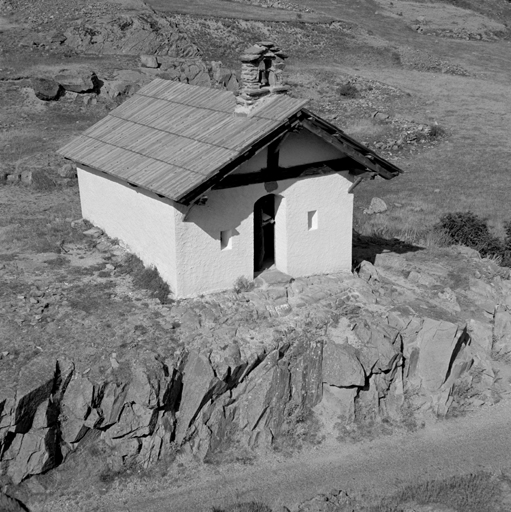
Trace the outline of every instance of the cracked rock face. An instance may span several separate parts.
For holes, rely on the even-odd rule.
[[[64,44],[82,53],[105,54],[154,55],[191,58],[200,56],[200,50],[189,39],[184,33],[180,32],[176,25],[163,17],[147,13],[132,16],[126,15],[109,17],[91,22],[83,22],[66,30]]]
[[[272,282],[264,279],[251,291],[183,301],[170,307],[169,315],[179,326],[182,349],[166,360],[156,352],[127,351],[122,357],[111,354],[109,368],[99,364],[80,373],[69,358],[51,359],[40,355],[21,368],[15,384],[0,391],[0,435],[1,473],[16,483],[62,464],[81,447],[92,444],[104,454],[111,472],[136,464],[146,468],[181,447],[204,461],[220,461],[244,454],[249,457],[275,447],[297,446],[303,442],[316,442],[328,434],[336,437],[364,425],[419,423],[425,415],[443,416],[467,404],[480,405],[506,392],[506,380],[496,378],[510,349],[511,330],[509,318],[510,281],[495,267],[459,250],[459,266],[448,269],[433,259],[421,261],[421,254],[379,253],[374,267],[368,260],[360,267],[360,276],[317,276],[307,279]],[[288,306],[285,313],[273,304]],[[477,269],[481,279],[465,277],[474,275]]]

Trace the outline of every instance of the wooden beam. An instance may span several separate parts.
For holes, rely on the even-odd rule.
[[[266,169],[260,172],[268,174],[274,170],[278,170],[279,166],[279,148],[282,140],[284,136],[276,140],[267,146],[267,165]],[[264,181],[270,181],[268,179]]]
[[[309,120],[305,120],[301,122],[305,128],[328,142],[351,158],[369,169],[373,170],[386,179],[392,179],[395,175],[387,171],[373,161],[373,158],[369,158],[363,154],[358,150],[335,136],[330,134]]]
[[[392,179],[402,172],[398,167],[385,160],[375,153],[347,135],[337,128],[324,120],[307,111],[308,119],[302,120],[302,125],[307,129],[316,135],[322,138],[347,155],[369,169],[386,179]]]
[[[348,189],[348,193],[352,193],[357,186],[365,180],[371,179],[375,178],[377,174],[373,172],[364,172],[366,173],[359,174],[356,179],[353,183]]]
[[[231,188],[274,181],[278,181],[316,175],[324,175],[342,171],[350,171],[358,164],[349,158],[343,158],[329,161],[306,164],[287,168],[269,169],[264,169],[258,172],[239,174],[233,174],[225,178],[214,187],[214,189],[220,189]]]

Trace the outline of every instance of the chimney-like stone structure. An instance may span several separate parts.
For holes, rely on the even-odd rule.
[[[236,100],[236,104],[235,115],[247,116],[261,104],[266,102],[266,97],[270,95],[286,93],[289,88],[283,84],[283,70],[285,66],[284,61],[288,56],[273,43],[264,41],[256,44],[245,50],[241,58],[242,65],[240,90]]]

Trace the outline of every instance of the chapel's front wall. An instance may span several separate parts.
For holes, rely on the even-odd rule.
[[[280,269],[294,277],[350,271],[352,263],[352,233],[353,195],[347,192],[352,182],[347,172],[340,174],[334,174],[298,180],[283,193],[286,199],[287,265]]]
[[[255,201],[266,193],[262,184],[222,190],[213,190],[208,193],[207,204],[192,207],[185,222],[178,222],[176,226],[176,247],[178,262],[176,291],[179,297],[190,297],[202,294],[225,290],[233,287],[235,280],[242,275],[251,280],[253,276],[254,257],[253,252],[253,210]],[[222,249],[221,232],[230,232],[230,246]],[[186,208],[182,207],[182,211],[186,213]]]
[[[129,251],[135,254],[148,266],[155,266],[164,280],[174,289],[177,275],[176,266],[175,235],[176,216],[177,212],[170,200],[166,200],[132,187],[125,183],[91,169],[85,170],[78,167],[78,176],[82,216],[101,229],[110,237],[119,239]]]
[[[352,195],[347,192],[351,181],[346,173],[277,182],[278,188],[270,193],[277,196],[278,207],[275,222],[275,259],[277,269],[296,277],[351,270],[352,211],[353,205]],[[209,191],[207,204],[200,206],[194,206],[188,215],[186,222],[178,222],[176,226],[176,246],[178,263],[176,292],[179,297],[188,297],[232,288],[237,278],[243,276],[251,280],[254,276],[254,224],[253,213],[254,203],[261,197],[268,194],[263,184]],[[231,231],[231,247],[221,248],[221,231]],[[316,210],[317,229],[309,230],[308,213]]]

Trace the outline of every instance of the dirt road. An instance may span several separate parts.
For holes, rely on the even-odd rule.
[[[390,494],[405,484],[486,470],[495,471],[511,467],[511,404],[508,400],[490,408],[482,409],[472,416],[439,422],[416,433],[386,437],[370,442],[330,445],[287,460],[268,460],[252,466],[233,465],[199,468],[175,478],[151,482],[151,488],[141,486],[132,490],[132,497],[123,496],[123,504],[119,505],[120,494],[103,496],[110,502],[109,511],[149,512],[187,512],[210,511],[212,507],[240,501],[259,500],[271,506],[284,505],[290,507],[319,493],[339,488],[353,493],[363,492],[372,495]]]

